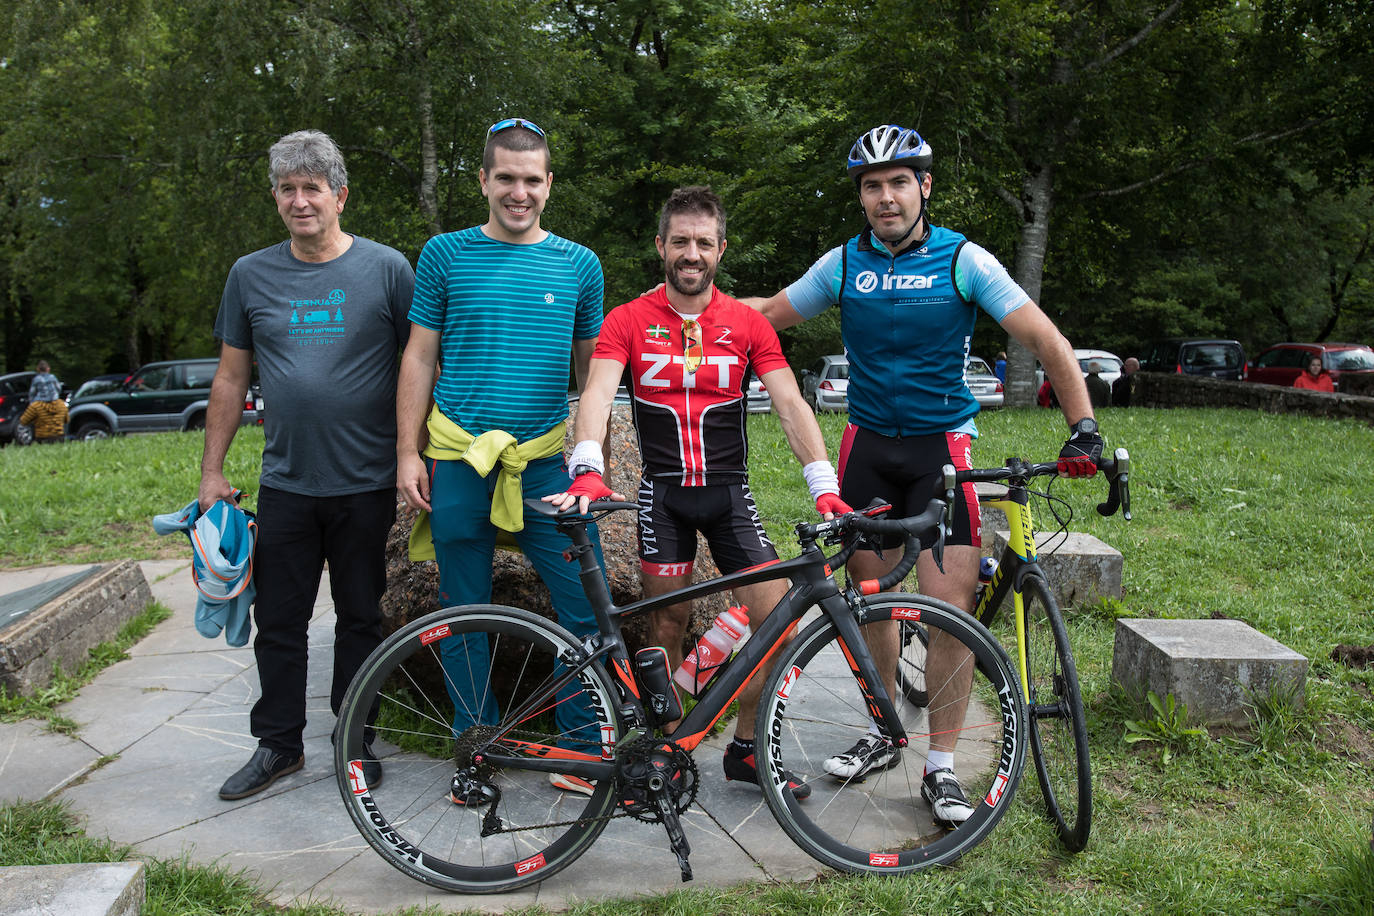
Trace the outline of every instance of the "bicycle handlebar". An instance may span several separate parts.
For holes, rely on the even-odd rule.
[[[899,519],[874,518],[892,507],[876,501],[867,508],[850,512],[828,521],[811,525],[799,524],[795,527],[799,538],[803,543],[821,538],[834,539],[850,532],[874,535],[898,535],[904,538],[902,558],[893,570],[876,580],[863,580],[856,585],[861,594],[872,594],[885,590],[902,581],[915,565],[921,549],[920,535],[931,528],[936,529],[936,540],[930,549],[942,569],[946,513],[955,485],[952,467],[946,467],[943,479],[943,492],[932,497],[924,511],[918,515]],[[851,539],[840,552],[827,560],[832,567],[838,567],[847,561],[857,547],[858,539]]]
[[[1129,486],[1130,457],[1126,448],[1116,448],[1111,458],[1098,458],[1097,467],[1108,477],[1109,491],[1107,500],[1096,507],[1098,513],[1108,518],[1120,509],[1125,520],[1131,521]],[[1058,462],[1031,463],[1018,458],[1010,458],[1003,467],[997,468],[961,470],[955,473],[956,482],[997,482],[1009,480],[1024,482],[1036,476],[1058,476]]]
[[[901,519],[879,519],[857,514],[850,517],[850,527],[859,533],[881,535],[895,534],[904,536],[903,555],[896,567],[881,578],[861,581],[856,585],[860,594],[869,595],[888,589],[905,579],[915,564],[920,552],[920,535],[933,527],[937,532],[935,544],[930,548],[937,562],[942,567],[945,530],[945,514],[949,504],[946,498],[937,495],[930,500],[925,510],[919,515]]]

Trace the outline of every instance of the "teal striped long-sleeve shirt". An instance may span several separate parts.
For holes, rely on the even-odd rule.
[[[568,416],[567,399],[572,341],[597,337],[603,316],[604,282],[600,261],[589,248],[550,233],[539,243],[518,245],[490,239],[479,226],[430,238],[420,254],[410,320],[418,326],[440,332],[442,372],[435,390],[435,402],[444,415],[475,436],[494,429],[506,430],[521,441],[540,436]]]

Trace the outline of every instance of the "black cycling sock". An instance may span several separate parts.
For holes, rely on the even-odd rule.
[[[736,736],[732,738],[730,747],[738,757],[746,757],[754,752],[755,742],[752,740],[746,740]]]

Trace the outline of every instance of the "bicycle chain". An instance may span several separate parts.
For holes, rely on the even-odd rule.
[[[690,755],[671,740],[642,736],[616,749],[618,757],[622,753],[644,753],[637,748],[641,744],[647,744],[653,749],[670,746],[670,753],[684,761],[691,774],[691,796],[686,805],[679,807],[680,814],[695,800],[698,771]],[[519,827],[502,825],[499,833],[523,832],[569,826],[582,826],[596,822],[628,817],[643,821],[623,805],[617,805],[611,814]],[[548,738],[544,733],[511,730],[505,733],[517,737]],[[463,737],[473,734],[472,728]]]

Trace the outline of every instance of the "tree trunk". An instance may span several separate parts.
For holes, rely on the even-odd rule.
[[[1041,164],[1030,167],[1023,185],[1019,206],[1021,232],[1013,269],[1013,277],[1031,300],[1039,304],[1045,259],[1048,245],[1050,216],[1053,200],[1053,166]],[[1035,404],[1035,359],[1029,350],[1011,336],[1007,348],[1006,402],[1008,406],[1031,406]]]
[[[426,60],[425,47],[413,8],[408,21],[409,42],[416,70],[416,103],[419,120],[421,147],[421,173],[418,191],[418,202],[429,227],[430,235],[438,235],[444,231],[438,214],[437,193],[437,154],[433,105],[433,92]]]

